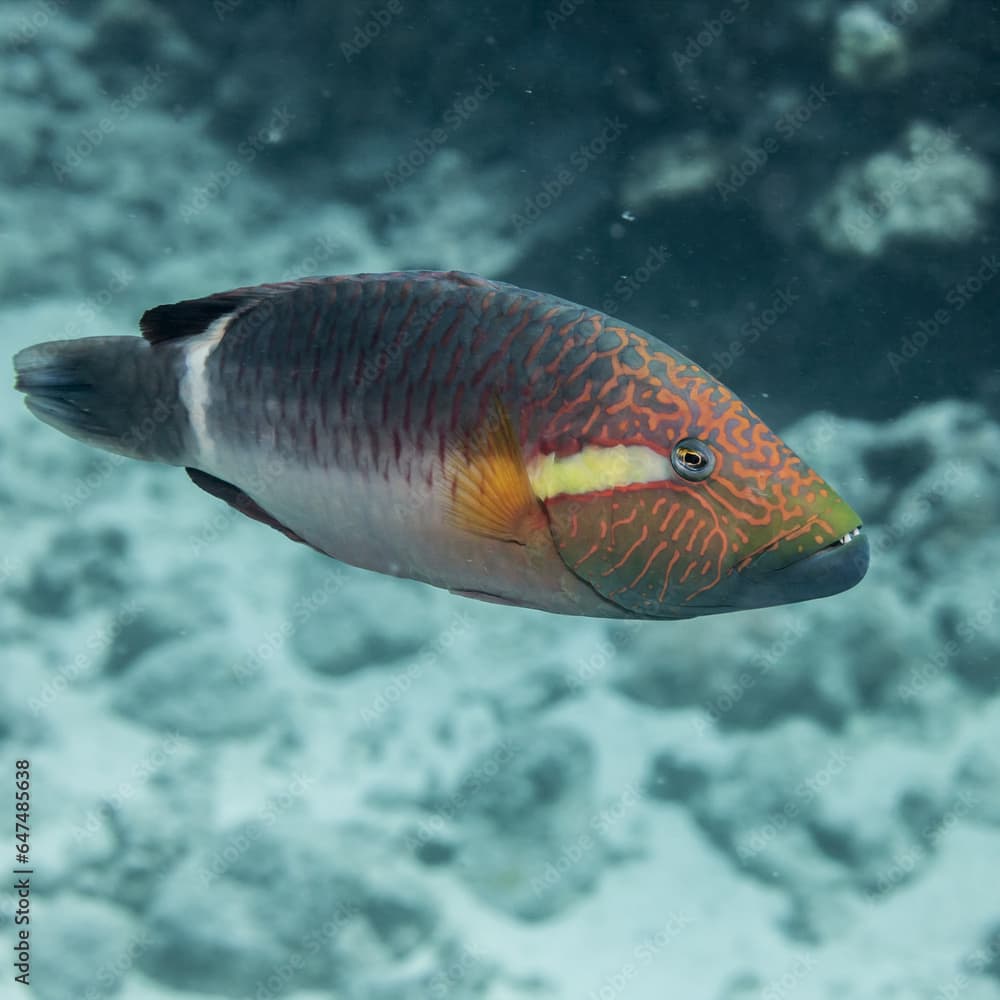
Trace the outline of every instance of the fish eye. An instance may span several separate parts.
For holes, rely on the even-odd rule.
[[[683,478],[690,481],[702,481],[712,474],[715,466],[715,459],[714,455],[705,442],[695,438],[686,438],[676,444],[671,454],[671,463],[675,471]]]

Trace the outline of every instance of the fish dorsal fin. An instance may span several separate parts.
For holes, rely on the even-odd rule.
[[[547,521],[543,508],[533,493],[517,437],[505,408],[499,398],[495,396],[484,425],[470,434],[446,453],[444,484],[447,491],[445,502],[448,519],[455,527],[484,537],[526,544],[534,531],[547,528]]]
[[[211,323],[223,316],[228,315],[255,303],[257,299],[249,295],[240,295],[236,293],[224,293],[200,299],[187,300],[167,305],[161,305],[146,311],[140,319],[140,329],[144,338],[153,344],[168,340],[198,335],[204,332]]]
[[[245,312],[265,300],[288,294],[303,286],[312,286],[323,282],[322,278],[302,278],[289,281],[237,288],[203,297],[158,306],[146,311],[140,319],[140,329],[143,336],[153,344],[203,333],[211,323],[223,316]]]
[[[211,495],[223,500],[237,511],[252,519],[268,525],[281,532],[291,540],[305,544],[310,544],[284,525],[262,508],[248,495],[237,486],[197,469],[188,467],[185,471],[194,484]]]

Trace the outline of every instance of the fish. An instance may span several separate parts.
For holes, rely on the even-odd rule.
[[[858,584],[869,567],[869,544],[858,513],[725,385],[657,337],[600,311],[547,294],[459,271],[416,271],[323,276],[245,287],[153,308],[140,317],[140,336],[101,336],[36,344],[15,354],[16,386],[34,416],[86,444],[128,457],[184,467],[194,484],[243,513],[336,560],[490,602],[596,618],[669,620],[786,604],[834,595]]]

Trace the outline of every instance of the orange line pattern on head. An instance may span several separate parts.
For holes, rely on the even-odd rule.
[[[715,458],[714,472],[703,482],[686,481],[679,476],[657,483],[639,483],[574,498],[573,534],[560,530],[560,497],[546,501],[560,552],[577,571],[586,560],[586,578],[606,596],[627,607],[692,601],[747,565],[760,554],[796,540],[812,529],[833,541],[828,523],[807,508],[806,495],[826,497],[825,482],[809,468],[733,393],[698,366],[619,323],[604,323],[600,314],[584,313],[575,324],[546,328],[541,337],[563,339],[557,350],[534,344],[529,354],[534,358],[549,357],[543,368],[547,394],[527,406],[531,432],[524,444],[542,454],[570,455],[587,446],[644,446],[668,457],[678,441],[691,437],[706,443]]]

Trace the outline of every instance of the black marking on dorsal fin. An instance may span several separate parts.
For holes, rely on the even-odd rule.
[[[146,311],[140,319],[140,329],[144,338],[154,344],[168,340],[198,335],[204,332],[210,324],[219,318],[237,311],[244,307],[252,305],[257,299],[249,295],[236,293],[224,293],[199,299],[188,300],[166,305],[161,305]]]
[[[211,495],[223,500],[236,510],[250,518],[270,526],[281,532],[291,540],[305,544],[310,544],[276,519],[261,507],[239,487],[197,469],[187,467],[186,471],[193,483]]]
[[[145,312],[140,321],[140,329],[143,337],[153,344],[168,340],[198,335],[204,332],[211,323],[225,315],[245,312],[264,300],[283,295],[303,286],[320,284],[327,279],[319,278],[303,278],[289,281],[238,288],[196,299],[183,300],[172,304],[159,305]]]

